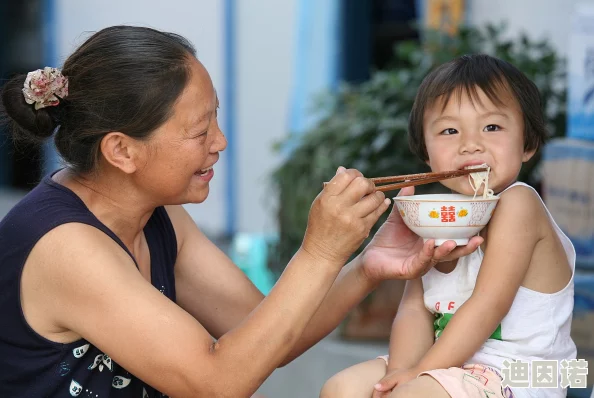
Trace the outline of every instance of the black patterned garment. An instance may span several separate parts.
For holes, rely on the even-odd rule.
[[[25,320],[20,303],[20,281],[23,268],[28,255],[38,240],[48,232],[59,225],[74,222],[88,224],[104,232],[132,256],[120,239],[91,213],[82,200],[70,190],[54,181],[48,176],[13,208],[0,223],[0,398],[11,398],[77,397],[86,398],[160,398],[165,396],[132,375],[87,341],[81,340],[68,344],[51,342],[34,332]],[[161,207],[156,209],[145,227],[144,231],[150,252],[152,285],[175,302],[174,264],[176,259],[177,245],[174,230],[165,209]]]

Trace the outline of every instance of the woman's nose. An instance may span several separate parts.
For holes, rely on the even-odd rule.
[[[214,140],[211,146],[211,152],[219,152],[224,150],[227,146],[227,141],[225,136],[223,132],[219,129],[218,129]]]

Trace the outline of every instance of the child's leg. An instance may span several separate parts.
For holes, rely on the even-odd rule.
[[[478,364],[468,364],[461,368],[457,367],[453,367],[446,369],[438,369],[422,373],[419,377],[393,390],[390,396],[392,398],[425,397],[447,398],[451,397],[458,398],[513,398],[515,394],[508,388],[502,388],[502,379],[498,371],[490,367]]]
[[[410,398],[421,397],[444,398],[451,398],[450,394],[432,377],[427,375],[423,375],[410,381],[394,389],[389,396],[391,398]]]
[[[376,359],[358,364],[344,370],[331,377],[324,385],[320,394],[320,398],[367,398],[371,397],[373,390],[373,386],[386,374],[386,362],[382,359]]]

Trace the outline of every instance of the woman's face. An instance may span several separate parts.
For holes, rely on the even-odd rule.
[[[218,99],[208,72],[197,60],[193,59],[190,62],[190,78],[186,87],[175,104],[170,119],[155,131],[147,142],[147,153],[145,165],[139,168],[138,177],[142,179],[143,187],[152,198],[158,198],[157,204],[201,203],[207,198],[209,191],[209,183],[215,175],[213,167],[219,158],[219,152],[226,148],[227,142],[218,124],[217,117]]]

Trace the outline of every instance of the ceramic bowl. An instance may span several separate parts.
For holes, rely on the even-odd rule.
[[[499,199],[497,196],[487,198],[467,196],[460,194],[431,194],[425,195],[400,196],[393,198],[396,206],[406,225],[414,232],[425,240],[434,239],[437,247],[449,239],[455,241],[457,245],[466,245],[471,237],[478,234],[488,223]]]

